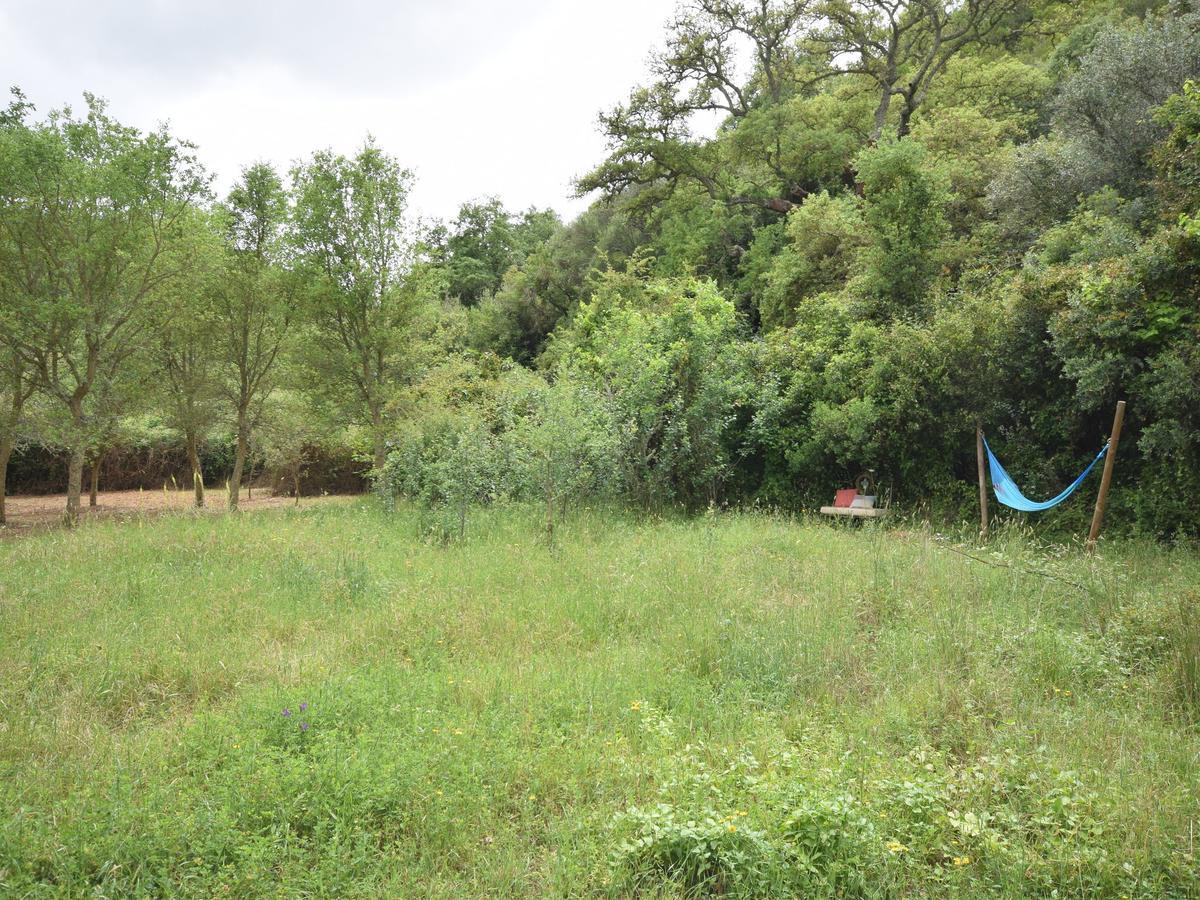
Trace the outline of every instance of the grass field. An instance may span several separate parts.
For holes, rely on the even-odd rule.
[[[474,516],[465,542],[442,548],[420,540],[413,510],[388,513],[365,499],[240,517],[167,517],[141,523],[97,523],[0,543],[0,895],[673,896],[688,894],[890,896],[1196,896],[1200,891],[1195,833],[1200,810],[1199,556],[1193,551],[1132,544],[1108,548],[1097,562],[1009,534],[968,560],[923,531],[852,530],[748,514],[655,522],[582,511],[564,525],[556,548],[538,542],[536,511],[492,510]]]

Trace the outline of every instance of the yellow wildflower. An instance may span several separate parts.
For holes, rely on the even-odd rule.
[[[957,867],[968,866],[971,862],[971,858],[968,856],[955,856],[952,860],[953,864]]]
[[[894,854],[897,854],[905,852],[910,849],[898,841],[894,840],[889,840],[885,845],[888,851]]]

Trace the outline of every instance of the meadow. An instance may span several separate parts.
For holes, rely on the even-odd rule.
[[[91,523],[0,543],[0,888],[4,896],[982,896],[1179,897],[1200,895],[1195,831],[1200,812],[1200,557],[1190,548],[1115,541],[1094,558],[1010,530],[981,548],[918,528],[851,528],[751,513],[652,519],[578,508],[545,544],[536,508],[496,507],[473,514],[464,539],[444,546],[421,539],[417,511],[362,499],[250,514]]]

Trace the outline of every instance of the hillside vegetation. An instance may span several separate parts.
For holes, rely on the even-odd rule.
[[[1026,534],[1003,533],[984,551],[922,531],[843,530],[797,520],[744,514],[646,520],[582,508],[560,525],[554,549],[541,540],[542,510],[505,506],[483,512],[465,540],[442,548],[420,537],[421,510],[353,501],[237,517],[167,517],[143,524],[98,523],[0,544],[0,894],[10,895],[677,896],[724,892],[744,896],[1196,896],[1200,690],[1195,554],[1130,541],[1101,559],[1034,543]]]

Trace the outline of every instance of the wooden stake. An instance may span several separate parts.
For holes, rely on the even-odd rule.
[[[989,526],[989,514],[987,488],[985,470],[985,450],[981,423],[977,421],[977,460],[980,506],[980,519],[981,523],[980,532],[981,540],[987,541]]]
[[[1117,451],[1120,434],[1122,427],[1126,403],[1122,400],[1117,403],[1108,449],[1104,464],[1101,482],[1094,512],[1086,545],[1087,552],[1094,552],[1097,539],[1101,529]]]

